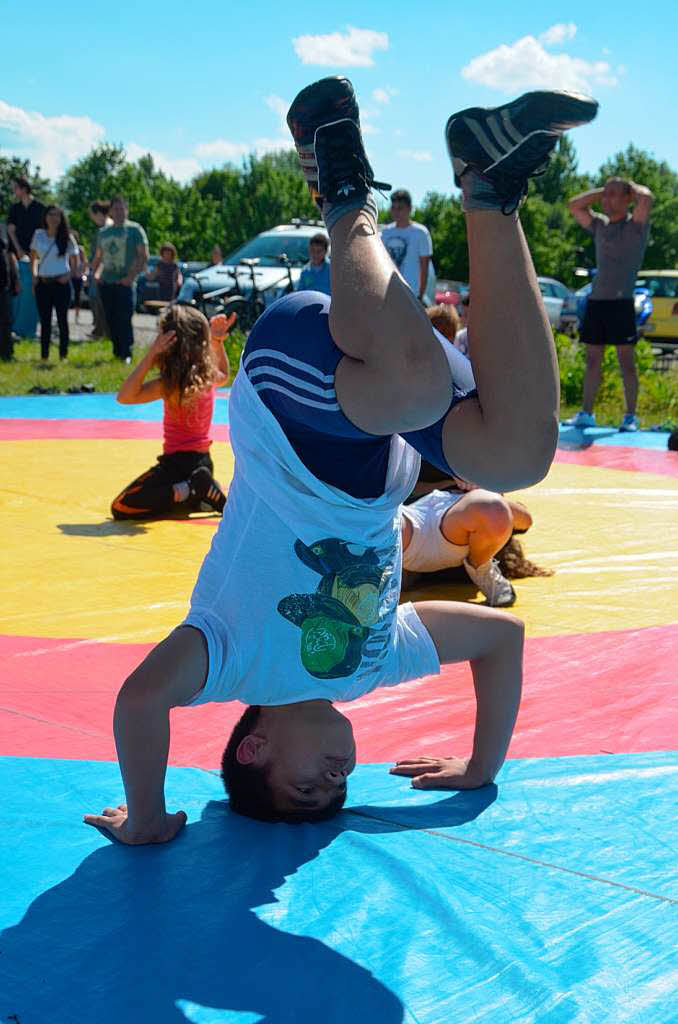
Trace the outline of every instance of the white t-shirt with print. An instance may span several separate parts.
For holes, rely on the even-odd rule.
[[[417,480],[420,456],[397,435],[392,439],[385,493],[374,499],[358,499],[314,477],[301,462],[274,416],[265,406],[242,369],[232,388],[229,411],[235,471],[220,526],[200,572],[185,624],[201,629],[208,643],[209,667],[206,684],[190,703],[237,700],[247,704],[278,705],[319,698],[341,701],[354,699],[376,688],[439,672],[439,662],[434,643],[411,605],[398,606],[402,558],[399,507]]]
[[[399,228],[393,222],[385,227],[381,235],[382,240],[392,260],[416,296],[419,294],[420,282],[420,258],[432,256],[432,241],[428,229],[422,224],[412,221],[407,228]]]
[[[60,256],[57,240],[49,236],[46,229],[38,229],[34,232],[31,244],[31,250],[37,253],[40,258],[37,270],[38,277],[55,277],[67,274],[70,278],[71,272],[69,256],[78,256],[78,247],[73,236],[69,235],[67,246],[64,254]]]

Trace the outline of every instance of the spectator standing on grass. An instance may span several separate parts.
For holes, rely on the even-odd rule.
[[[176,297],[183,281],[182,275],[177,262],[177,249],[172,243],[168,242],[162,245],[159,252],[160,258],[155,270],[146,274],[146,281],[156,281],[158,285],[158,299],[167,302],[172,302]]]
[[[68,310],[71,299],[71,279],[77,267],[78,247],[70,229],[66,214],[59,206],[51,205],[46,208],[44,216],[44,226],[35,231],[30,244],[32,267],[32,284],[41,324],[41,355],[43,362],[48,360],[51,337],[52,313],[56,311],[59,334],[59,357],[63,360],[67,356],[69,344]]]
[[[111,201],[110,214],[113,223],[111,227],[104,227],[98,232],[96,252],[92,266],[95,272],[103,265],[98,285],[113,345],[113,353],[116,358],[129,363],[134,340],[132,323],[135,301],[135,281],[148,260],[148,243],[146,233],[141,225],[128,219],[128,202],[123,196],[117,196]]]
[[[13,358],[12,315],[12,301],[18,292],[19,284],[19,273],[17,261],[14,253],[10,251],[8,244],[0,230],[0,359],[4,362],[10,362]]]
[[[98,233],[101,228],[112,226],[113,222],[109,215],[110,203],[104,200],[95,200],[89,206],[89,215],[96,227],[91,242],[89,256],[90,272],[88,282],[88,290],[93,319],[93,327],[89,337],[93,340],[98,340],[109,335],[106,319],[98,283],[93,267],[97,246]]]
[[[13,330],[18,336],[31,339],[35,337],[38,319],[38,312],[32,288],[32,273],[30,255],[31,241],[36,230],[43,227],[45,206],[33,198],[31,184],[26,177],[18,177],[12,182],[16,201],[10,207],[7,223],[7,229],[12,250],[16,256],[19,263],[19,291],[15,299],[13,314]]]
[[[647,187],[619,177],[612,177],[600,188],[583,193],[570,200],[568,206],[575,220],[594,237],[597,269],[580,332],[580,341],[586,345],[586,367],[583,392],[583,407],[572,422],[578,428],[595,427],[594,404],[601,380],[605,345],[615,344],[622,377],[627,410],[620,426],[620,431],[636,431],[638,427],[636,416],[638,381],[634,347],[638,340],[633,294],[636,275],[642,263],[648,238],[653,195]],[[596,202],[600,203],[604,213],[594,212],[591,207]],[[633,203],[633,212],[628,211]]]
[[[391,214],[394,220],[385,227],[382,233],[382,240],[394,263],[414,294],[421,300],[425,299],[429,265],[432,255],[432,241],[429,231],[424,225],[411,220],[412,203],[411,194],[406,190],[400,189],[393,192],[391,198]]]
[[[331,296],[330,265],[327,255],[329,246],[329,239],[324,233],[320,232],[311,237],[309,244],[309,261],[303,267],[296,287],[296,291],[309,290],[317,291]]]
[[[87,267],[87,260],[84,249],[80,243],[79,236],[76,231],[71,231],[72,235],[76,243],[78,251],[76,265],[71,277],[72,297],[75,312],[74,316],[76,324],[79,320],[81,295],[84,277]]]

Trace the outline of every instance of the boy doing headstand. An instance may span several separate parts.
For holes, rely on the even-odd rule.
[[[356,763],[351,723],[333,705],[385,686],[439,672],[440,662],[470,661],[478,706],[471,758],[429,757],[400,760],[392,770],[422,788],[463,789],[482,786],[494,778],[506,755],[520,700],[523,633],[521,622],[495,609],[436,601],[398,606],[401,554],[399,507],[416,482],[420,454],[447,472],[497,491],[527,486],[546,475],[555,449],[558,417],[558,381],[553,341],[516,211],[530,175],[543,164],[564,129],[592,119],[598,105],[585,97],[562,93],[534,93],[496,110],[471,109],[449,118],[446,137],[467,215],[473,306],[469,348],[478,392],[464,393],[453,378],[448,359],[421,305],[395,270],[378,236],[371,186],[376,184],[362,144],[357,103],[350,82],[335,77],[304,88],[290,107],[288,120],[310,189],[321,207],[332,245],[332,300],[318,293],[293,293],[269,307],[250,334],[231,396],[230,419],[235,471],[223,520],[197,580],[187,620],[154,649],[125,682],[116,701],[114,728],[127,803],[84,819],[129,844],[171,840],[187,821],[183,811],[167,812],[164,793],[171,707],[238,699],[249,706],[230,737],[221,766],[232,810],[266,820],[313,820],[335,813],[345,801],[347,778]]]

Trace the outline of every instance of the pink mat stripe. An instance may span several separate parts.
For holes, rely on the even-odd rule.
[[[162,424],[158,422],[151,422],[116,420],[74,420],[7,419],[0,421],[0,440],[10,441],[19,440],[44,440],[59,439],[70,440],[93,439],[155,439],[160,441],[162,434]],[[230,432],[227,424],[213,424],[212,435],[214,441],[230,441]]]
[[[546,757],[626,753],[674,749],[678,726],[675,648],[678,644],[678,624],[639,630],[532,639],[527,641],[524,697],[510,757]],[[148,651],[151,645],[97,643],[93,641],[0,636],[0,755],[105,760],[115,759],[111,721],[115,696],[122,681]],[[440,676],[380,690],[346,706],[354,724],[361,763],[388,761],[425,752],[441,755],[468,752],[473,711],[472,688],[467,665],[448,666]],[[239,703],[173,711],[172,763],[216,769],[228,732],[243,709]]]
[[[617,448],[610,446],[595,446],[579,451],[573,451],[558,449],[554,461],[558,463],[574,464],[602,468],[613,469],[678,477],[678,453],[635,448]]]

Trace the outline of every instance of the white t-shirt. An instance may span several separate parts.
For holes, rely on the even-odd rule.
[[[234,382],[229,406],[231,441],[235,456],[235,472],[221,524],[199,574],[185,624],[201,629],[208,643],[209,665],[207,682],[190,704],[238,700],[248,704],[279,705],[320,698],[341,701],[352,700],[376,688],[439,672],[439,661],[433,641],[410,604],[398,607],[402,558],[399,507],[417,480],[420,456],[397,435],[392,439],[385,493],[374,499],[358,499],[314,477],[301,462],[274,416],[265,406],[242,369]]]
[[[382,240],[394,263],[415,295],[419,295],[420,283],[420,258],[432,256],[432,241],[428,229],[422,224],[412,221],[407,228],[398,228],[394,222],[385,227],[381,235]]]
[[[78,256],[78,245],[70,234],[64,256],[60,255],[56,239],[50,237],[45,229],[38,229],[34,232],[31,244],[31,250],[36,252],[40,258],[37,270],[38,277],[55,277],[67,274],[70,278],[71,272],[69,256]]]

